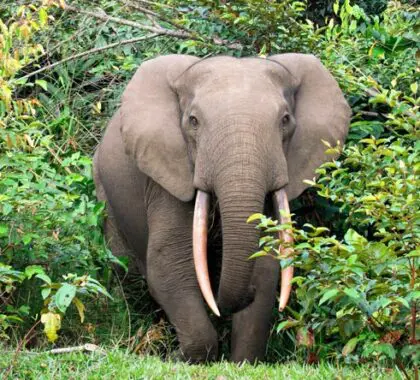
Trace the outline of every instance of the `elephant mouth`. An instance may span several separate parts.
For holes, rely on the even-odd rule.
[[[193,254],[195,270],[199,286],[204,299],[214,314],[220,317],[220,312],[217,305],[211,286],[207,260],[207,249],[208,221],[210,201],[210,195],[204,191],[198,190],[196,196],[193,225]],[[278,218],[282,224],[291,222],[289,204],[286,192],[283,188],[273,193],[273,201]],[[281,271],[281,289],[279,301],[279,310],[282,311],[287,305],[291,291],[294,268],[290,266]],[[279,232],[279,240],[288,243],[293,243],[293,238],[290,230],[283,230]],[[290,248],[283,249],[283,251],[280,246],[280,251],[287,255],[292,253]],[[284,213],[279,212],[284,209]]]

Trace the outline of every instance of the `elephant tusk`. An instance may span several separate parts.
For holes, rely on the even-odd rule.
[[[220,314],[211,288],[207,260],[207,236],[208,228],[207,224],[208,220],[208,213],[210,198],[208,193],[198,190],[197,192],[195,205],[193,225],[193,254],[195,270],[199,286],[205,300],[210,308],[214,313],[216,315],[220,317]]]
[[[290,296],[292,286],[291,283],[293,276],[294,269],[291,265],[281,271],[281,290],[279,302],[279,311],[282,311],[286,306]],[[274,193],[274,204],[280,220],[282,224],[291,222],[290,211],[289,204],[286,192],[283,188]],[[293,243],[293,237],[290,230],[284,230],[279,232],[279,239],[287,243]],[[293,248],[286,248],[283,252],[284,254],[289,255],[293,254]],[[287,215],[281,215],[279,210],[284,210]]]

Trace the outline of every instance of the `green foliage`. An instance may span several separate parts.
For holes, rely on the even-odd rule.
[[[419,359],[417,344],[420,334],[417,323],[420,291],[418,278],[420,234],[419,167],[418,122],[419,118],[417,84],[414,80],[418,42],[409,31],[416,29],[415,9],[397,4],[390,6],[383,16],[384,21],[381,25],[376,18],[368,17],[346,1],[343,6],[334,8],[341,21],[340,25],[330,22],[317,45],[325,48],[322,55],[346,91],[355,112],[348,140],[339,160],[325,163],[317,171],[320,176],[317,181],[307,180],[316,189],[318,197],[325,199],[336,207],[335,222],[330,229],[306,223],[301,225],[281,225],[263,215],[256,215],[249,220],[259,220],[257,228],[265,234],[260,240],[260,250],[253,256],[272,255],[279,259],[283,267],[292,264],[299,270],[294,282],[296,289],[296,301],[286,310],[283,321],[277,325],[277,331],[293,330],[297,346],[308,352],[311,359],[333,357],[353,362],[369,359],[384,362],[394,362],[402,369],[407,363],[418,367]],[[281,241],[271,234],[288,228],[293,232],[295,257],[285,257],[281,253],[288,244]],[[326,153],[341,151],[340,147],[328,146]]]
[[[293,51],[317,54],[337,79],[354,111],[348,140],[344,148],[326,147],[331,151],[342,150],[341,159],[322,165],[313,189],[293,203],[293,211],[300,224],[282,226],[262,215],[255,216],[260,230],[264,231],[256,257],[269,254],[279,258],[282,266],[294,264],[299,272],[295,279],[296,297],[278,322],[277,330],[285,333],[271,343],[274,360],[292,354],[308,353],[307,362],[333,357],[348,362],[375,361],[396,362],[399,366],[417,362],[415,320],[418,307],[418,275],[419,203],[416,191],[418,187],[418,97],[416,59],[418,52],[418,10],[410,3],[378,1],[336,2],[308,1],[306,10],[303,2],[172,0],[140,3],[159,17],[148,16],[123,2],[97,0],[94,5],[84,0],[71,1],[74,7],[172,31],[189,33],[191,38],[178,39],[164,34],[135,44],[126,44],[63,63],[22,80],[25,75],[81,52],[131,38],[146,36],[148,32],[130,25],[101,20],[78,12],[63,11],[61,2],[34,2],[30,5],[0,5],[0,328],[1,338],[11,337],[20,325],[22,333],[40,319],[50,340],[55,340],[61,325],[61,339],[78,340],[77,334],[95,341],[98,334],[111,335],[103,321],[109,317],[118,333],[118,342],[138,352],[159,352],[162,345],[170,352],[173,338],[164,325],[148,315],[156,308],[148,299],[139,298],[137,290],[145,285],[136,283],[127,309],[120,297],[111,302],[96,302],[96,295],[104,292],[97,281],[108,283],[111,263],[117,261],[105,246],[101,230],[104,204],[96,202],[91,174],[91,155],[110,116],[117,107],[122,90],[140,62],[160,54],[179,53],[201,56],[224,54],[236,56],[265,55]],[[293,259],[285,256],[273,232],[291,227],[295,235],[297,256]],[[130,325],[131,300],[139,300],[141,314],[132,319],[145,321]],[[129,325],[128,337],[117,328]],[[298,348],[286,347],[289,340]]]
[[[323,24],[334,16],[334,2],[325,0],[308,0],[307,5],[306,16],[313,21],[319,24]],[[386,0],[362,0],[360,1],[353,1],[352,4],[355,4],[361,8],[369,15],[380,15],[385,9],[387,5],[388,1]],[[343,0],[339,2],[344,4]]]
[[[98,293],[107,294],[104,288],[93,278],[87,274],[96,275],[97,269],[112,260],[116,261],[105,247],[100,227],[104,205],[94,199],[90,158],[79,153],[63,152],[60,142],[53,132],[53,123],[48,124],[42,104],[35,97],[19,98],[16,94],[26,91],[46,91],[50,85],[43,79],[37,79],[32,83],[16,80],[16,75],[22,67],[37,59],[45,50],[35,41],[37,32],[47,28],[51,9],[45,6],[20,6],[11,17],[7,25],[0,20],[0,53],[2,57],[0,67],[0,218],[0,296],[2,301],[0,307],[0,335],[5,338],[7,330],[25,319],[29,321],[41,311],[41,320],[46,326],[46,332],[51,342],[55,340],[61,317],[71,302],[78,308],[82,321],[84,306],[81,300],[75,297],[76,293],[91,295]],[[27,303],[22,302],[23,295],[30,284],[36,286],[39,292],[35,299]],[[86,274],[80,277],[70,274],[65,277],[67,281],[61,284],[52,281],[67,272]],[[41,295],[48,313],[40,310],[39,300]],[[41,287],[41,280],[48,284]]]

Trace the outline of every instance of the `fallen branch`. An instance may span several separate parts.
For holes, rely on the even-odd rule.
[[[150,34],[150,35],[139,37],[121,41],[104,46],[103,47],[95,48],[73,55],[62,60],[58,61],[27,74],[17,79],[18,81],[29,78],[40,73],[53,68],[57,66],[83,57],[89,55],[93,54],[116,47],[124,45],[131,44],[150,39],[154,38],[158,36],[158,34]]]
[[[87,343],[88,344],[80,345],[82,346],[67,347],[52,349],[48,351],[46,351],[46,353],[51,354],[60,354],[76,352],[98,352],[104,354],[106,353],[103,349],[96,345]]]

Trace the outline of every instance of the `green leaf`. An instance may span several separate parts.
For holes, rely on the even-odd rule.
[[[352,229],[349,229],[346,233],[344,237],[345,242],[350,245],[361,247],[367,245],[368,242],[367,239],[362,236]]]
[[[410,306],[406,299],[405,299],[402,297],[395,297],[395,301],[398,302],[404,306],[408,309],[410,308]]]
[[[44,270],[41,266],[37,265],[32,265],[25,268],[25,275],[29,280],[35,274],[45,274]]]
[[[49,285],[51,285],[52,282],[49,276],[44,273],[38,273],[35,277],[40,279],[42,280]]]
[[[343,356],[346,356],[353,352],[356,347],[359,340],[359,338],[358,337],[354,337],[347,342],[343,348],[342,353]]]
[[[389,343],[381,343],[377,345],[376,345],[375,349],[380,352],[384,354],[391,359],[395,359],[396,355],[396,352],[393,346]]]
[[[4,223],[0,223],[0,237],[3,237],[8,236],[9,230],[9,226]]]
[[[420,291],[414,291],[410,292],[406,298],[408,302],[414,301],[418,301],[420,298]]]
[[[347,260],[347,264],[350,265],[350,266],[355,264],[358,258],[358,255],[356,254],[354,254],[350,256]]]
[[[251,255],[248,259],[249,260],[254,259],[260,257],[267,256],[267,253],[268,252],[260,250],[262,251],[259,251]]]
[[[339,294],[339,289],[334,288],[329,290],[324,293],[320,301],[319,300],[319,305],[321,305],[325,302],[334,297],[338,294]]]
[[[54,297],[57,308],[63,313],[64,313],[73,300],[76,294],[77,289],[75,285],[64,283],[58,290]]]
[[[48,14],[45,8],[41,8],[39,11],[39,17],[40,23],[43,27],[44,26],[47,24],[48,20]]]
[[[273,240],[277,240],[273,237],[274,236],[268,235],[266,236],[265,236],[261,238],[260,237],[259,243],[259,247],[261,247],[261,246],[273,241]]]
[[[48,90],[48,85],[47,81],[39,79],[37,80],[35,80],[35,84],[39,86],[46,91]]]
[[[265,219],[265,216],[263,214],[259,213],[256,213],[252,215],[247,219],[247,223],[250,223],[256,220],[260,220]]]
[[[42,288],[41,291],[41,295],[43,299],[43,300],[47,299],[50,294],[52,289],[49,287],[45,287],[47,288]]]
[[[284,330],[297,326],[301,325],[302,322],[297,320],[287,320],[278,324],[276,331],[279,332],[282,330]]]
[[[24,236],[23,234],[22,241],[25,245],[28,245],[32,240],[32,234],[25,234]]]
[[[405,257],[420,257],[420,249],[416,249],[414,250],[409,252]]]
[[[344,291],[344,293],[348,296],[353,299],[359,300],[360,298],[360,297],[356,290],[352,288],[345,288]]]

